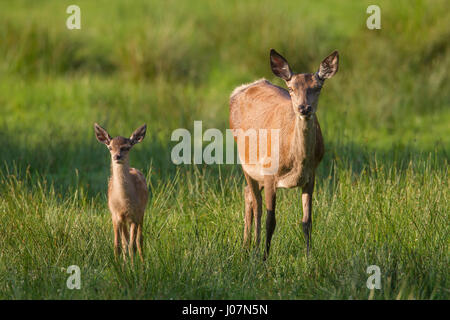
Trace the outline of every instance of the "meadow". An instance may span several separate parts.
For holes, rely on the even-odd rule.
[[[381,9],[381,30],[368,30],[366,8],[374,1],[142,1],[76,1],[81,9],[81,30],[66,29],[67,7],[75,1],[21,1],[0,1],[0,299],[449,299],[449,219],[450,71],[450,4],[447,0],[425,1],[376,1]],[[180,127],[192,130],[194,120],[202,120],[204,128],[228,129],[228,99],[234,87],[263,77],[279,85],[284,84],[271,73],[269,62],[270,47],[287,57],[296,72],[316,72],[321,60],[337,48],[340,54],[339,72],[323,86],[317,115],[325,138],[325,156],[318,169],[313,202],[312,252],[307,259],[301,224],[301,190],[278,190],[277,224],[268,261],[261,260],[262,247],[248,252],[242,248],[244,208],[243,197],[244,178],[239,165],[174,165],[170,159],[172,131]],[[96,121],[114,135],[129,136],[140,124],[147,123],[147,138],[130,152],[131,164],[145,173],[151,194],[144,223],[144,264],[127,265],[114,261],[112,225],[106,197],[110,160],[108,150],[96,141],[93,126]],[[378,265],[381,271],[381,290],[370,290],[366,288],[367,266]],[[68,290],[66,267],[77,264],[81,270],[81,290]]]

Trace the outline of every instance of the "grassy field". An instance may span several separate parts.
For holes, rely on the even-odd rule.
[[[66,9],[73,1],[0,1],[0,299],[445,299],[449,299],[449,201],[450,91],[448,71],[450,67],[450,5],[448,1],[376,1],[381,8],[381,30],[366,29],[366,7],[374,1],[222,1],[132,1],[75,1],[81,7],[82,30],[66,29]],[[172,131],[178,128],[192,129],[194,120],[203,120],[203,128],[228,128],[228,96],[237,85],[264,77],[282,86],[269,69],[269,48],[274,48],[287,57],[296,72],[316,72],[321,59],[337,48],[340,53],[340,72],[325,84],[320,100],[318,113],[327,151],[318,171],[313,203],[313,248],[307,260],[301,225],[300,189],[278,191],[277,222],[269,261],[261,261],[262,247],[249,253],[242,248],[244,175],[238,165],[173,165],[170,159]],[[112,134],[127,136],[144,121],[148,126],[146,139],[131,152],[131,165],[144,171],[151,191],[144,227],[145,263],[133,266],[114,262],[112,225],[106,201],[109,153],[94,137],[93,122],[98,122]],[[63,269],[75,264],[81,268],[81,290],[70,290],[65,286],[68,275]],[[366,286],[368,265],[380,266],[382,290],[369,291]]]

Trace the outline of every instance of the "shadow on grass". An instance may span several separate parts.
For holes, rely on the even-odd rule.
[[[82,187],[90,197],[96,196],[99,192],[105,192],[107,188],[107,179],[110,173],[110,158],[108,150],[93,138],[86,142],[65,137],[42,139],[42,143],[31,146],[26,143],[17,141],[11,132],[0,132],[0,170],[15,175],[20,179],[29,173],[32,178],[31,183],[36,179],[43,178],[53,185],[58,192],[64,193],[75,188]],[[430,169],[435,170],[447,168],[449,160],[448,151],[444,146],[436,145],[434,149],[424,150],[408,145],[394,145],[385,149],[375,149],[351,142],[341,143],[327,142],[325,156],[317,170],[317,179],[322,180],[326,178],[333,180],[337,170],[349,170],[355,175],[376,173],[381,170],[388,171],[393,169],[397,172],[402,172],[412,165],[426,163]],[[201,178],[211,178],[219,184],[218,176],[244,180],[240,165],[174,165],[171,160],[171,151],[176,142],[171,142],[168,136],[165,143],[148,133],[146,139],[130,153],[130,165],[143,171],[145,176],[151,170],[150,178],[151,182],[157,182],[174,176],[177,171],[188,172],[197,172]]]

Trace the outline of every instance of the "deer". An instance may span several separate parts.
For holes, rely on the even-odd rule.
[[[111,158],[111,174],[108,185],[108,206],[111,213],[114,235],[114,251],[116,260],[122,251],[124,261],[126,261],[126,254],[127,248],[132,264],[134,254],[137,247],[141,262],[144,261],[142,249],[143,243],[143,239],[142,232],[144,215],[148,199],[148,190],[145,178],[141,171],[134,168],[130,168],[129,161],[129,152],[133,146],[140,142],[144,139],[146,132],[146,123],[134,131],[130,138],[119,136],[112,138],[104,128],[103,128],[95,122],[94,126],[96,138],[101,143],[105,144],[110,152]]]
[[[270,63],[272,72],[286,83],[287,90],[270,82],[264,78],[251,83],[239,86],[231,94],[229,107],[230,113],[229,117],[230,127],[234,133],[234,138],[237,142],[238,154],[246,182],[244,190],[244,235],[243,239],[244,247],[248,248],[251,244],[251,237],[253,218],[255,225],[255,241],[258,248],[260,243],[262,207],[262,191],[264,190],[266,213],[266,240],[263,260],[267,260],[276,224],[275,212],[276,202],[276,192],[278,188],[285,188],[289,189],[298,187],[302,189],[301,197],[303,210],[302,227],[306,245],[306,255],[309,256],[312,230],[312,198],[315,181],[315,171],[322,159],[325,151],[322,133],[317,117],[318,99],[325,81],[335,75],[338,70],[339,55],[338,51],[334,51],[321,62],[318,71],[314,73],[294,73],[286,59],[272,48],[270,54]],[[276,170],[269,172],[264,168],[264,160],[257,148],[238,139],[248,130],[262,130],[279,129],[278,144],[278,150],[272,156],[278,157],[278,164]],[[245,160],[249,153],[255,156],[256,161],[252,164]]]

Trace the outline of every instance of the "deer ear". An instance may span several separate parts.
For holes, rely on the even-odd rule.
[[[335,75],[338,70],[339,56],[338,51],[334,51],[321,62],[318,73],[317,73],[320,79],[322,80],[330,78]]]
[[[112,138],[111,137],[105,129],[100,126],[96,123],[95,122],[94,126],[96,137],[99,142],[104,144],[107,145],[109,144]]]
[[[143,125],[134,131],[130,138],[131,143],[132,145],[136,144],[140,142],[144,139],[146,132],[146,124]]]
[[[286,59],[278,53],[273,49],[271,49],[270,54],[270,60],[272,72],[277,76],[286,81],[290,80],[293,74],[293,73]]]

